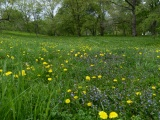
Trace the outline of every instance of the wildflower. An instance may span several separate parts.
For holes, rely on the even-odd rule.
[[[86,76],[86,80],[89,81],[90,81],[91,77],[90,79],[90,76]]]
[[[117,82],[117,79],[112,80],[115,82]]]
[[[68,63],[68,60],[65,60],[65,63]]]
[[[91,107],[89,106],[92,106],[92,103],[90,102],[88,102],[87,105],[87,106]]]
[[[2,68],[1,70],[0,68],[0,73],[3,72]]]
[[[112,119],[113,118],[117,118],[118,116],[119,115],[115,112],[112,112],[109,114],[109,118]]]
[[[67,104],[71,103],[70,102],[70,99],[66,99],[65,102]]]
[[[154,93],[151,95],[156,96],[156,94]]]
[[[92,76],[93,79],[97,78],[95,77],[97,76]]]
[[[139,52],[139,55],[142,55],[142,52]]]
[[[65,72],[68,70],[65,68],[62,70]]]
[[[22,70],[22,76],[25,76],[26,75],[25,70]]]
[[[133,101],[129,100],[127,100],[128,105],[129,104],[133,103]]]
[[[127,79],[123,78],[122,78],[123,81]]]
[[[136,95],[141,95],[141,92],[136,92]]]
[[[53,72],[52,69],[48,69],[50,70],[47,72],[52,73]]]
[[[13,72],[9,71],[4,74],[7,76],[8,76],[12,74],[12,73]]]
[[[77,55],[79,54],[75,54],[75,57],[79,56]]]
[[[47,65],[48,63],[47,62],[43,62],[43,65]]]
[[[100,111],[99,113],[99,117],[102,119],[107,119],[108,117],[107,113],[103,111]]]
[[[14,58],[14,56],[11,56],[12,61]]]
[[[92,67],[95,65],[93,64],[89,65]]]
[[[42,62],[44,59],[45,58],[41,58]]]
[[[115,89],[115,86],[112,86],[112,89]]]
[[[74,99],[78,99],[78,96],[74,96]]]
[[[18,75],[16,74],[15,73],[14,78],[18,78]]]
[[[85,93],[86,95],[86,91],[82,91],[84,95]]]
[[[36,59],[36,62],[38,62],[38,59]]]
[[[45,66],[45,68],[50,68],[50,65],[46,65],[48,66]]]
[[[154,86],[152,86],[152,89],[155,90],[157,88]]]
[[[101,79],[102,77],[102,75],[98,75],[98,78]]]
[[[53,78],[48,78],[48,81],[51,81],[52,79]]]
[[[73,90],[69,89],[67,91],[68,93],[72,91]]]

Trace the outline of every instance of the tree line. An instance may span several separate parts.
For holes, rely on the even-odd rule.
[[[101,36],[108,35],[125,35],[123,36],[130,35],[134,36],[141,35],[156,35],[160,34],[160,0],[0,0],[0,30],[7,30],[22,31],[32,33],[36,33],[36,35],[41,34],[46,34],[55,36],[64,35],[72,35],[76,36],[89,35],[94,35],[92,36],[101,35]]]

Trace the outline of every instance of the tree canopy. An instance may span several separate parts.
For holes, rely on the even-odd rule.
[[[0,30],[13,30],[29,32],[35,32],[38,36],[38,34],[59,35],[74,35],[78,36],[87,35],[92,35],[94,36],[99,35],[103,36],[104,35],[131,35],[133,36],[150,34],[152,35],[156,35],[160,34],[160,0],[86,0],[28,0],[0,0]]]

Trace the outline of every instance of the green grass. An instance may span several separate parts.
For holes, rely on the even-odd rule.
[[[150,120],[156,120],[160,119],[160,106],[159,102],[160,94],[160,42],[159,38],[153,39],[150,37],[100,37],[52,37],[39,35],[37,38],[34,34],[11,32],[4,31],[6,32],[1,32],[0,39],[0,118],[2,120],[26,120],[30,119],[37,120],[84,120],[100,120],[99,112],[104,110],[108,115],[113,111],[118,114],[118,120],[139,120],[143,119]],[[70,103],[65,103],[65,99],[70,99]],[[85,80],[87,75],[90,80]],[[129,99],[132,103],[126,103]],[[86,105],[90,102],[91,106]],[[78,95],[77,99],[73,98]],[[12,74],[8,74],[10,70]]]

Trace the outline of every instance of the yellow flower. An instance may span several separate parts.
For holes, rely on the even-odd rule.
[[[70,102],[70,99],[66,99],[65,102],[67,104],[71,103]]]
[[[47,65],[48,63],[47,62],[43,62],[43,65]]]
[[[84,95],[85,93],[86,95],[86,91],[82,91]]]
[[[115,82],[117,82],[117,79],[112,80]]]
[[[156,94],[154,93],[151,95],[156,96]]]
[[[36,59],[36,62],[38,62],[38,59]]]
[[[14,78],[18,78],[18,75],[16,74],[15,73]]]
[[[77,55],[79,54],[75,54],[75,57],[79,56]]]
[[[13,72],[9,71],[4,74],[7,76],[8,76],[12,74],[12,73]]]
[[[88,102],[87,105],[87,106],[91,107],[89,106],[92,106],[92,103],[90,102]]]
[[[0,68],[0,73],[3,72],[2,68],[1,70]]]
[[[90,76],[86,76],[86,80],[89,81],[90,81],[91,77],[90,79]]]
[[[41,58],[41,60],[44,60],[44,58]]]
[[[125,78],[122,78],[122,80],[125,80]]]
[[[155,90],[157,88],[154,86],[152,86],[152,89]]]
[[[71,92],[71,89],[68,89],[67,91],[68,93]]]
[[[14,58],[14,56],[11,56],[12,61]]]
[[[136,92],[136,95],[141,95],[141,92]]]
[[[74,99],[78,99],[78,96],[74,96]]]
[[[92,76],[93,79],[97,78],[95,77],[97,76]]]
[[[52,69],[48,69],[50,70],[47,72],[52,73],[53,72]]]
[[[109,118],[112,119],[113,118],[117,118],[118,116],[119,115],[115,112],[112,112],[109,114]]]
[[[101,79],[102,77],[102,75],[98,75],[98,78]]]
[[[62,70],[65,72],[68,70],[65,68]]]
[[[92,67],[95,65],[93,64],[89,65]]]
[[[22,70],[22,76],[25,76],[26,75],[25,70]]]
[[[53,78],[48,78],[48,81],[51,81],[52,79]]]
[[[133,103],[133,101],[129,100],[127,100],[128,105],[129,104]]]
[[[68,63],[68,60],[65,60],[65,63]]]
[[[107,119],[108,117],[107,113],[103,111],[100,111],[99,113],[99,117],[102,119]]]

